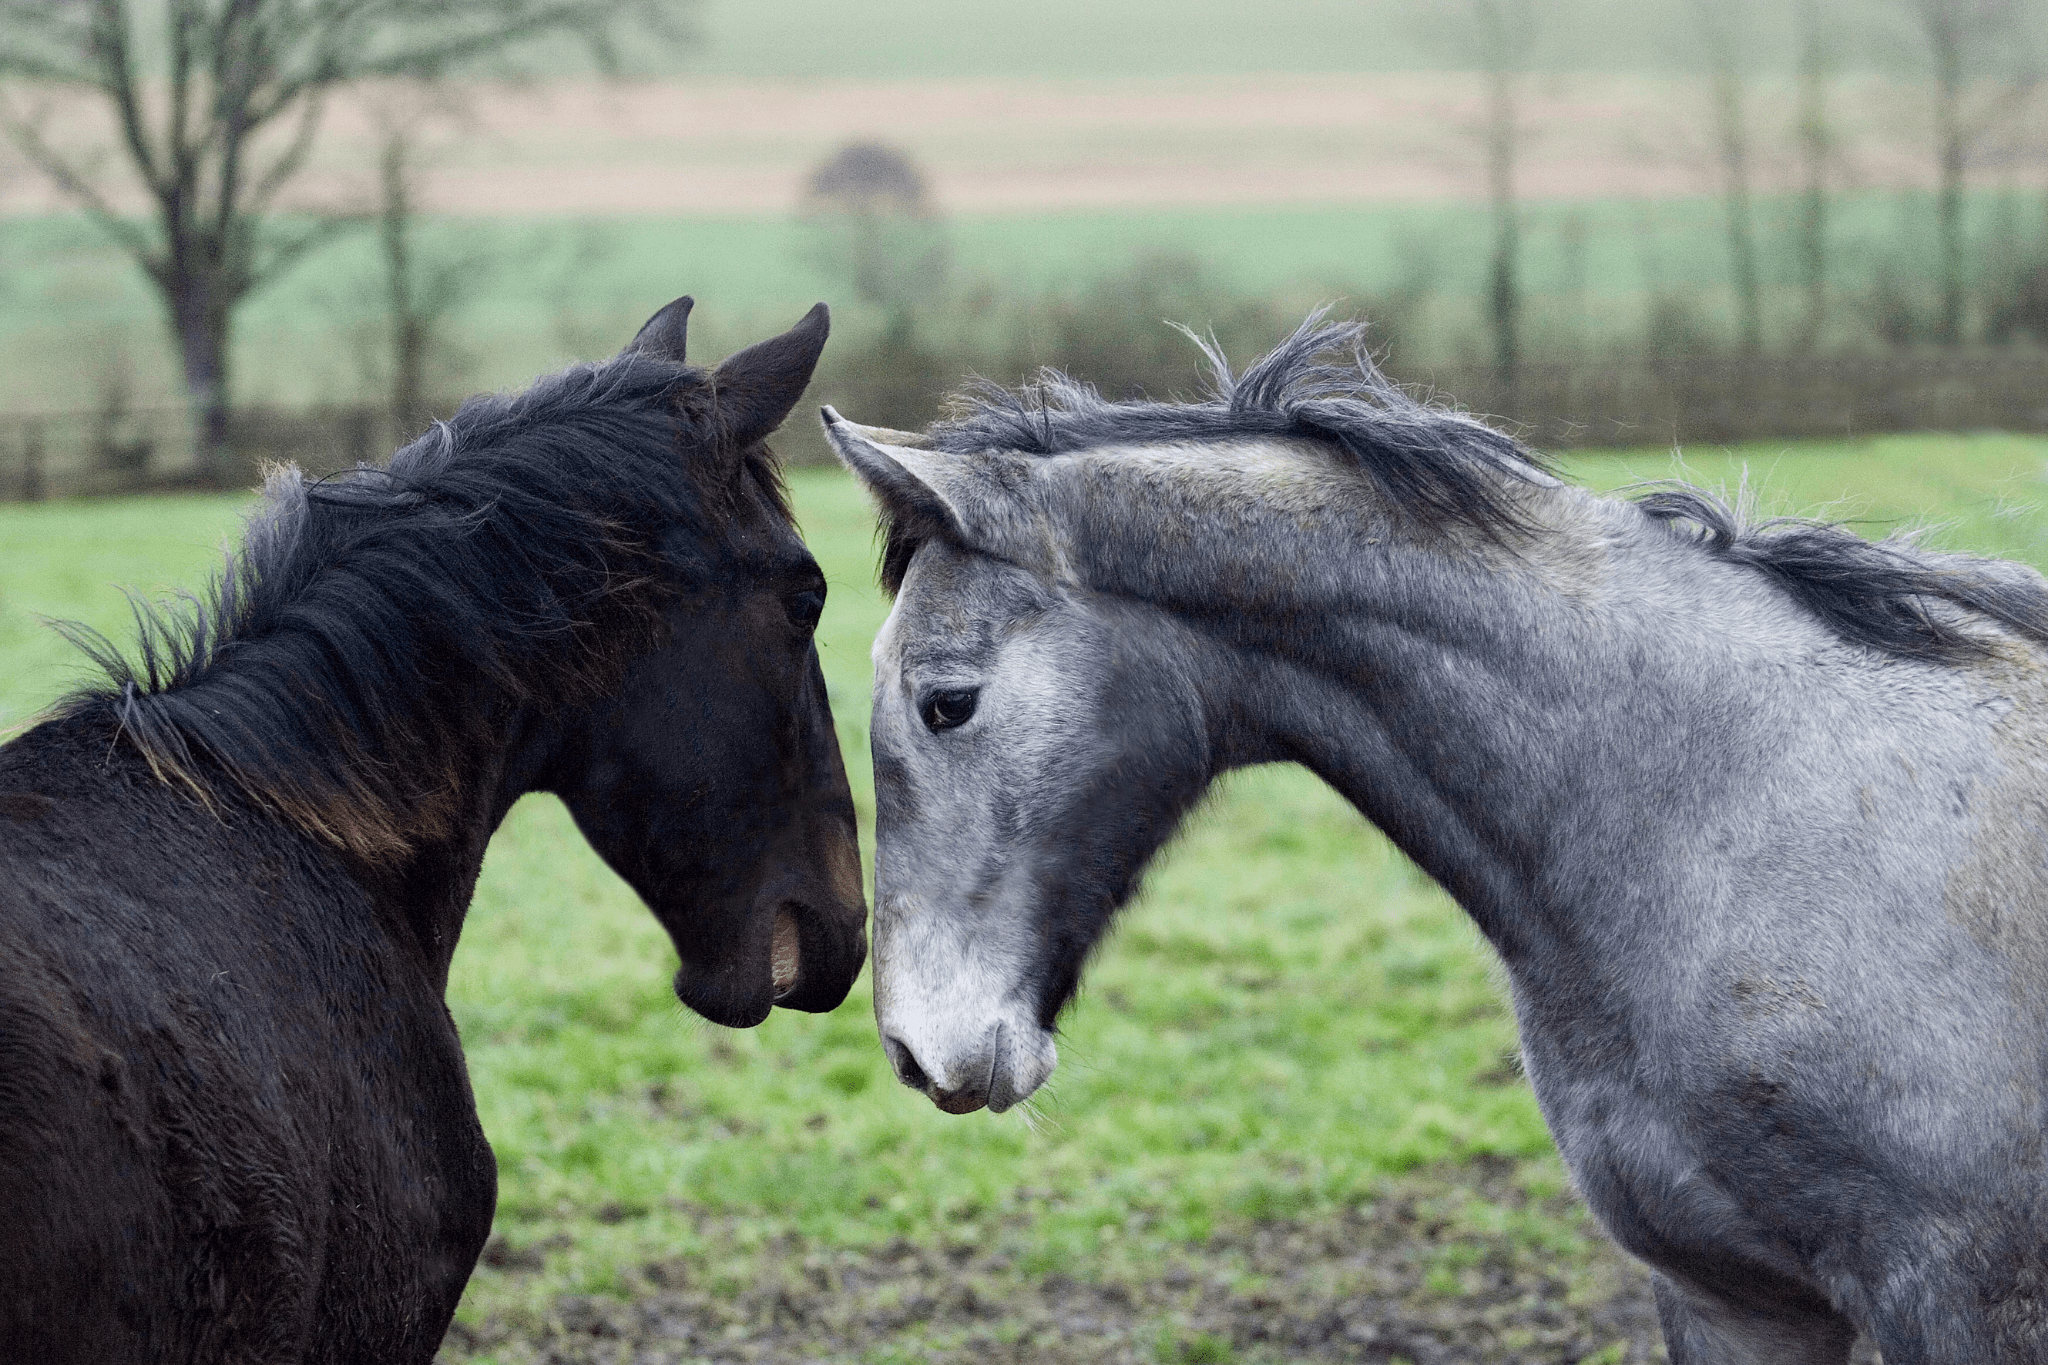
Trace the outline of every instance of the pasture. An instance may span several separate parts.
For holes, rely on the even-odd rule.
[[[1060,1075],[1030,1112],[950,1118],[894,1083],[876,1043],[865,981],[832,1016],[780,1014],[752,1033],[723,1032],[683,1014],[668,990],[674,959],[656,923],[589,851],[551,798],[522,802],[493,843],[449,993],[502,1177],[497,1230],[443,1356],[450,1361],[685,1359],[1415,1360],[1638,1360],[1653,1334],[1640,1275],[1607,1250],[1573,1203],[1514,1058],[1514,1033],[1485,951],[1456,908],[1305,772],[1260,769],[1232,781],[1156,869],[1065,1021]],[[36,616],[72,616],[126,639],[121,583],[149,593],[199,580],[238,521],[241,498],[190,498],[0,507],[0,730],[20,725],[77,676],[78,663]],[[1704,484],[1761,484],[1765,506],[1889,524],[1945,522],[1938,544],[2048,561],[2041,497],[2048,441],[1977,435],[1688,453],[1683,473]],[[869,641],[888,605],[872,582],[872,518],[849,481],[832,469],[792,475],[800,521],[832,584],[819,643],[864,825],[871,815],[865,733]],[[1573,476],[1604,488],[1676,472],[1667,451],[1572,459]]]

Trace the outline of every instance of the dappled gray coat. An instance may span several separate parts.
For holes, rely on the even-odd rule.
[[[833,445],[875,495],[890,526],[883,575],[899,596],[875,649],[876,1011],[898,1075],[953,1111],[1018,1103],[1054,1068],[1053,1026],[1109,918],[1210,780],[1246,763],[1300,761],[1334,785],[1459,900],[1506,963],[1532,1085],[1585,1198],[1620,1243],[1652,1266],[1667,1340],[1677,1362],[1840,1362],[1861,1330],[1892,1364],[2048,1360],[2048,1188],[2041,1156],[2048,1095],[2048,593],[2031,569],[1880,544],[1816,523],[1754,523],[1683,486],[1614,501],[1563,484],[1513,441],[1464,416],[1419,405],[1379,376],[1359,349],[1360,329],[1312,325],[1197,404],[1113,403],[1056,376],[1023,395],[982,393],[928,437],[865,429],[826,413]]]

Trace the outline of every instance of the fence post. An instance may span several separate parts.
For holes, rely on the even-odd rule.
[[[24,424],[22,431],[22,454],[21,499],[26,502],[37,502],[43,500],[46,492],[43,475],[43,430],[41,422],[32,420]]]

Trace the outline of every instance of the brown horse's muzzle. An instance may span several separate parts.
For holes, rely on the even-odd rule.
[[[762,1023],[774,1006],[814,1012],[829,1012],[843,1001],[866,960],[866,908],[861,885],[857,846],[850,820],[833,819],[821,836],[807,841],[809,857],[778,859],[729,932],[713,945],[699,935],[683,957],[673,983],[680,1002],[714,1023],[743,1029]]]

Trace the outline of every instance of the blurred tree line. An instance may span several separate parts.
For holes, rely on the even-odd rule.
[[[1481,74],[1481,113],[1467,128],[1491,228],[1476,334],[1446,335],[1425,249],[1400,279],[1345,300],[1371,319],[1408,374],[1430,362],[1486,363],[1495,411],[1516,412],[1529,365],[1654,363],[1711,356],[1767,364],[1774,358],[2048,340],[2048,138],[2043,137],[2042,67],[2048,0],[1675,0],[1666,7],[1665,51],[1646,55],[1645,65],[1696,71],[1698,105],[1689,120],[1720,197],[1725,308],[1652,282],[1639,334],[1594,328],[1553,293],[1539,326],[1529,316],[1529,215],[1519,184],[1527,148],[1545,132],[1531,113],[1530,85],[1562,64],[1543,0],[1427,0],[1411,16],[1446,68]],[[838,348],[846,375],[881,396],[877,420],[911,426],[962,367],[1013,380],[1036,362],[1056,363],[1116,388],[1161,392],[1192,377],[1187,347],[1157,323],[1166,317],[1212,327],[1234,353],[1253,353],[1286,329],[1299,310],[1246,294],[1199,260],[1155,255],[1077,289],[1035,300],[1003,299],[986,284],[945,280],[943,225],[914,167],[891,149],[863,144],[822,166],[806,192],[806,219],[822,225],[817,249],[888,322],[857,355]],[[1840,257],[1837,217],[1843,194],[1862,187],[1846,159],[1835,105],[1844,80],[1877,69],[1921,92],[1921,107],[1895,111],[1923,152],[1927,189],[1901,191],[1902,208],[1930,207],[1931,243],[1900,242],[1892,255],[1858,262],[1860,279]],[[2006,181],[1995,222],[1973,243],[1964,194],[1971,175],[1991,171]],[[1585,220],[1568,213],[1555,233],[1566,273],[1584,290]],[[844,186],[865,168],[903,191],[851,193]],[[2034,188],[2030,211],[2015,189],[2015,171]]]
[[[1859,62],[1906,74],[1928,92],[1923,135],[1935,187],[1936,291],[1932,301],[1915,300],[1902,280],[1879,278],[1873,291],[1874,330],[1890,342],[1957,345],[1969,340],[1973,321],[1981,339],[2007,340],[2020,331],[2048,340],[2048,246],[2036,231],[2028,254],[2001,243],[2002,277],[1982,281],[1982,306],[1971,317],[1972,272],[1964,219],[1965,180],[1971,170],[1997,160],[2009,168],[2034,130],[2048,7],[2035,0],[1684,0],[1669,40],[1704,76],[1705,109],[1726,225],[1727,280],[1737,326],[1733,350],[1754,357],[1771,345],[1810,352],[1825,336],[1832,303],[1830,245],[1831,199],[1846,180],[1831,110],[1831,88],[1847,66]],[[1495,363],[1511,392],[1521,351],[1521,301],[1516,162],[1528,134],[1522,96],[1528,73],[1544,57],[1543,7],[1535,0],[1444,0],[1446,50],[1487,74],[1490,99],[1483,137],[1495,231],[1490,317]],[[1802,308],[1781,335],[1769,338],[1755,190],[1756,167],[1765,151],[1789,151],[1798,165],[1800,209],[1793,231]],[[1796,87],[1789,121],[1773,127],[1759,121],[1758,81],[1786,75]],[[1789,17],[1793,42],[1780,42]]]
[[[1595,334],[1556,292],[1531,316],[1531,210],[1519,188],[1528,147],[1543,136],[1530,83],[1561,64],[1559,14],[1540,0],[1416,0],[1413,26],[1446,68],[1480,72],[1483,107],[1467,131],[1490,225],[1482,297],[1471,324],[1446,323],[1428,249],[1414,250],[1401,278],[1345,300],[1374,319],[1401,361],[1484,358],[1503,409],[1512,412],[1532,366],[1720,353],[1753,359],[1859,346],[1936,347],[2048,340],[2048,204],[2030,214],[2010,195],[1989,241],[1972,242],[1964,187],[1988,168],[2042,170],[2040,63],[2048,0],[1664,0],[1664,45],[1645,64],[1699,73],[1693,125],[1720,192],[1726,309],[1653,286],[1640,335]],[[356,299],[355,347],[399,430],[415,429],[458,380],[454,319],[505,264],[426,242],[420,231],[420,173],[464,125],[459,74],[502,73],[521,50],[554,38],[587,44],[599,69],[613,69],[622,39],[645,33],[671,51],[688,45],[675,0],[0,0],[0,130],[135,260],[158,294],[182,375],[202,477],[219,465],[230,438],[230,344],[238,309],[320,245],[350,231],[373,235],[382,267],[373,304]],[[959,270],[937,197],[917,166],[895,148],[856,142],[816,167],[797,206],[812,258],[841,280],[856,306],[826,364],[884,398],[873,419],[911,424],[968,369],[1007,381],[1052,362],[1123,391],[1170,392],[1193,376],[1185,342],[1159,324],[1170,317],[1210,328],[1234,354],[1263,348],[1299,314],[1301,302],[1250,295],[1208,262],[1166,254],[1118,264],[1094,281],[1026,299]],[[1844,163],[1835,103],[1847,72],[1877,68],[1905,76],[1925,97],[1917,119],[1931,190],[1931,272],[1877,260],[1851,285],[1834,226],[1854,171]],[[379,143],[374,194],[359,202],[280,212],[281,196],[308,158],[325,112],[346,97],[366,107]],[[108,145],[78,148],[50,134],[62,95],[98,102],[107,115]],[[1568,213],[1552,233],[1568,277],[1584,276],[1585,219]],[[150,213],[125,212],[118,184],[141,185]],[[1796,166],[1796,213],[1783,218],[1783,166]],[[106,449],[133,454],[110,406]]]
[[[617,40],[630,25],[668,40],[678,36],[674,5],[655,0],[0,0],[0,130],[138,264],[159,295],[182,374],[200,475],[213,474],[226,453],[232,404],[231,339],[238,308],[318,246],[372,218],[380,224],[392,318],[394,404],[402,421],[419,407],[420,364],[433,327],[450,297],[450,276],[423,277],[411,248],[412,149],[425,107],[416,89],[501,60],[524,44],[563,34],[583,42],[601,68],[617,68]],[[380,116],[382,205],[374,213],[344,205],[319,214],[278,212],[279,195],[305,165],[329,104],[342,92],[378,80],[394,83],[396,108]],[[51,95],[77,92],[102,105],[117,136],[113,148],[72,149],[49,135]],[[147,193],[152,212],[141,220],[120,211],[103,171],[109,152]]]

